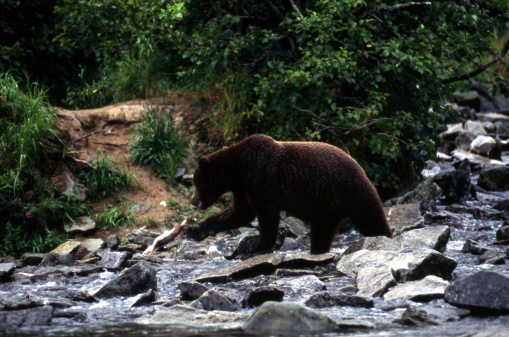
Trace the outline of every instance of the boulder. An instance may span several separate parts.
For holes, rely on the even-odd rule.
[[[448,286],[445,292],[445,301],[456,306],[466,308],[475,313],[484,315],[505,313],[506,315],[509,311],[509,277],[507,273],[492,271],[480,271],[457,280]]]
[[[356,281],[357,295],[361,296],[372,297],[379,297],[386,293],[390,287],[394,286],[397,283],[393,276],[392,272],[389,268],[381,266],[383,267],[368,267],[360,269],[357,274]]]
[[[246,305],[253,307],[257,307],[268,301],[272,301],[279,302],[283,300],[284,295],[284,291],[281,290],[275,287],[269,286],[265,286],[263,287],[259,287],[251,290],[248,295],[246,299]]]
[[[291,216],[286,218],[280,222],[280,227],[282,226],[288,230],[288,236],[297,237],[306,233],[309,232],[309,226],[305,226],[307,225],[301,220],[297,218]]]
[[[486,131],[483,126],[482,122],[478,121],[467,120],[465,124],[465,130],[471,133],[476,136],[481,135],[485,135],[487,134]]]
[[[457,168],[448,164],[441,165],[440,172],[435,176],[435,181],[442,190],[444,194],[446,201],[450,203],[466,201],[471,198],[470,189],[471,189],[470,166],[468,159],[464,159],[459,164]]]
[[[85,248],[91,253],[95,252],[101,249],[105,246],[105,242],[100,238],[96,239],[91,238],[93,239],[88,239],[84,240],[81,244],[81,247]]]
[[[106,246],[112,250],[116,250],[120,244],[120,239],[118,235],[116,234],[111,234],[107,239],[107,241]]]
[[[509,225],[505,225],[500,227],[499,227],[496,232],[496,238],[498,241],[509,240]]]
[[[419,310],[427,314],[426,316],[435,321],[441,322],[454,321],[459,320],[464,317],[469,315],[470,311],[466,309],[456,307],[442,302],[443,303],[432,303],[419,306]]]
[[[254,275],[273,273],[277,268],[284,268],[288,267],[297,268],[313,267],[317,265],[329,263],[333,260],[335,255],[331,253],[319,254],[316,255],[302,254],[272,253],[253,257],[249,259],[221,269],[209,272],[196,278],[195,281],[200,282],[214,282],[223,283],[233,279],[240,279],[250,277]]]
[[[410,204],[401,204],[386,208],[387,217],[388,221],[394,229],[397,235],[404,231],[413,229],[422,228],[424,225],[424,219],[421,214],[419,204],[417,203],[412,203]]]
[[[4,282],[10,279],[11,276],[14,272],[16,268],[16,265],[13,263],[0,263],[0,282]]]
[[[233,259],[239,256],[247,256],[256,252],[257,247],[258,249],[259,239],[260,239],[259,235],[248,235],[241,238],[237,243],[233,251],[230,255],[225,257],[227,259]],[[283,244],[285,240],[287,233],[287,229],[284,227],[279,227],[278,232],[277,238],[275,246],[275,250],[279,250]]]
[[[486,190],[491,191],[505,191],[509,190],[509,166],[502,166],[496,167],[488,168],[481,170],[478,182],[478,186]]]
[[[243,326],[243,329],[249,331],[264,331],[272,333],[277,332],[294,332],[303,333],[308,332],[331,331],[336,328],[336,322],[328,316],[318,311],[308,308],[301,304],[293,302],[269,302],[264,303],[251,315]]]
[[[462,150],[467,151],[470,149],[470,145],[472,141],[476,138],[476,136],[470,132],[466,131],[461,131],[457,136],[455,140],[456,148]]]
[[[383,296],[384,300],[394,300],[398,299],[409,300],[420,302],[425,302],[430,300],[444,297],[445,289],[450,283],[436,276],[430,275],[421,280],[399,284],[391,289]]]
[[[66,242],[61,244],[56,248],[51,251],[51,253],[64,254],[74,254],[78,249],[81,244],[81,242],[73,240],[70,240]]]
[[[90,232],[95,230],[96,228],[96,224],[93,220],[86,216],[81,216],[83,217],[78,217],[74,219],[74,222],[70,223],[64,225],[64,230],[68,233],[73,234],[80,233],[82,234]]]
[[[26,253],[22,255],[20,259],[26,265],[39,265],[43,260],[46,256],[48,254],[36,253]]]
[[[235,311],[241,308],[237,303],[233,303],[230,299],[223,294],[215,290],[212,289],[207,291],[197,299],[190,304],[191,307],[202,310],[211,311],[219,310],[222,311]]]
[[[53,314],[54,308],[51,306],[44,306],[20,310],[0,311],[0,330],[15,330],[23,327],[46,326],[51,325]]]
[[[135,296],[129,300],[129,307],[135,307],[139,306],[153,302],[156,298],[155,290],[151,289],[150,288],[147,292],[139,294]]]
[[[315,294],[310,297],[305,303],[306,306],[315,308],[319,308],[335,306],[347,306],[369,308],[373,307],[373,299],[369,297],[358,296],[354,295],[334,294],[327,291],[323,291]]]
[[[397,255],[389,262],[389,266],[396,281],[403,282],[422,279],[429,275],[433,275],[444,278],[449,278],[456,267],[458,263],[453,259],[448,257],[434,250],[428,249],[419,250],[410,252],[402,252]]]
[[[157,284],[156,272],[146,261],[140,261],[132,267],[127,269],[122,272],[115,278],[93,294],[95,297],[104,298],[119,296],[132,296],[149,290],[150,289],[156,290]]]
[[[102,257],[101,265],[105,268],[115,270],[119,270],[124,266],[128,259],[132,258],[133,254],[129,252],[125,251],[115,252],[109,251],[104,252],[104,253]]]
[[[441,193],[441,189],[437,184],[432,181],[428,179],[423,180],[412,184],[408,186],[401,192],[396,196],[386,201],[384,204],[385,207],[388,207],[400,204],[404,204],[415,203],[420,204],[432,200],[436,200]]]
[[[194,300],[198,298],[203,295],[203,294],[209,290],[210,289],[200,283],[192,281],[184,281],[179,284],[178,287],[180,290],[182,294],[182,299],[187,300]]]

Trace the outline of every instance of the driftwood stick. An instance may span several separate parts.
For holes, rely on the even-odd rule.
[[[154,240],[153,244],[146,249],[141,255],[146,255],[151,256],[156,252],[158,248],[163,246],[173,240],[181,233],[185,226],[192,218],[192,216],[188,216],[183,222],[175,226],[172,230],[166,231],[161,235]]]

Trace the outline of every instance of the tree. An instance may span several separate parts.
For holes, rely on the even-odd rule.
[[[440,102],[450,90],[445,84],[451,77],[476,71],[485,56],[500,54],[492,48],[495,36],[502,33],[509,10],[504,1],[411,2],[372,0],[271,1],[203,1],[181,1],[180,17],[174,20],[175,31],[189,39],[183,48],[183,55],[194,65],[184,73],[188,76],[214,74],[224,82],[234,83],[234,97],[243,97],[243,103],[236,113],[243,116],[247,126],[247,133],[264,132],[282,139],[317,139],[336,144],[356,158],[379,187],[400,187],[415,177],[415,168],[419,169],[428,158],[433,157],[439,123],[444,113]],[[170,6],[166,12],[176,9]]]

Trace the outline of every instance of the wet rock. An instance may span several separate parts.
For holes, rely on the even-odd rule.
[[[198,298],[203,295],[203,294],[209,290],[210,289],[200,283],[192,281],[184,281],[179,284],[178,287],[182,294],[182,298],[185,300],[193,300]]]
[[[112,250],[116,250],[120,244],[120,239],[118,235],[116,234],[111,234],[107,239],[107,241],[106,246]]]
[[[83,217],[78,217],[74,219],[74,222],[70,223],[64,225],[64,230],[68,233],[72,234],[76,234],[78,233],[83,234],[94,231],[96,228],[96,224],[93,220],[86,216],[81,216]]]
[[[124,266],[128,259],[132,258],[133,254],[129,252],[125,251],[119,252],[106,251],[103,255],[101,263],[101,265],[108,269],[117,270],[121,269]]]
[[[356,281],[357,295],[361,296],[374,297],[379,297],[389,290],[388,289],[397,284],[390,269],[385,267],[367,267],[359,270],[357,274]]]
[[[496,237],[497,241],[509,240],[509,226],[502,226],[496,230]]]
[[[301,220],[297,218],[293,217],[288,217],[286,218],[280,222],[280,227],[285,227],[288,231],[288,236],[297,237],[306,233],[309,232],[309,226],[306,226],[304,222]]]
[[[481,256],[477,257],[476,262],[478,264],[491,264],[496,265],[505,264],[505,256],[507,255],[495,249],[491,250],[488,250],[481,255]]]
[[[425,313],[427,317],[435,321],[442,322],[459,320],[464,317],[470,314],[470,310],[455,307],[446,303],[439,304],[427,304],[419,307],[419,310]]]
[[[422,181],[418,182],[412,184],[406,188],[395,197],[388,200],[384,203],[384,207],[388,207],[401,204],[406,204],[415,203],[420,204],[427,201],[432,200],[436,200],[440,196],[442,192],[440,188],[437,184],[427,178]]]
[[[470,150],[470,146],[471,142],[477,137],[475,135],[467,131],[461,131],[457,136],[455,140],[456,148],[466,151]]]
[[[387,208],[386,207],[387,219],[394,229],[396,234],[399,234],[404,231],[413,229],[422,228],[424,225],[424,219],[421,214],[418,203],[414,203],[410,204],[405,204],[397,205]]]
[[[229,256],[225,256],[226,259],[233,259],[239,256],[247,256],[251,254],[255,253],[259,243],[259,235],[247,235],[239,240],[233,251]],[[275,250],[279,250],[283,244],[285,240],[287,234],[287,230],[285,227],[281,227],[278,229],[278,233],[277,240],[275,246]]]
[[[41,260],[40,266],[52,266],[56,264],[58,260],[59,255],[55,253],[50,253],[46,254],[42,261]]]
[[[154,290],[150,288],[147,292],[143,293],[137,295],[131,299],[130,300],[129,307],[134,307],[139,306],[150,303],[156,299],[156,295]]]
[[[81,243],[81,247],[83,247],[87,249],[88,251],[92,253],[104,248],[105,244],[105,242],[101,239],[86,239]]]
[[[441,133],[440,132],[440,137],[446,139],[453,139],[461,132],[465,131],[465,129],[463,127],[462,123],[457,123],[453,124],[446,124],[447,130]]]
[[[306,306],[314,308],[320,308],[336,306],[345,306],[360,307],[369,308],[373,307],[373,299],[369,297],[357,296],[353,295],[333,294],[327,291],[323,291],[315,294],[310,297],[305,303]]]
[[[34,308],[18,310],[6,311],[0,311],[0,330],[11,330],[18,329],[24,327],[43,326],[47,326],[51,325],[53,313],[54,308],[50,306],[43,306]]]
[[[77,251],[74,254],[74,259],[76,260],[80,260],[82,259],[90,253],[87,248],[83,247],[79,247]]]
[[[509,166],[501,166],[481,170],[478,182],[478,186],[489,191],[505,191],[509,190]]]
[[[419,310],[407,309],[402,315],[400,319],[395,319],[394,322],[404,325],[411,326],[423,326],[434,325],[438,325],[440,324],[432,320],[427,317],[425,312]]]
[[[146,261],[141,261],[132,267],[121,272],[116,278],[109,282],[96,292],[93,295],[97,297],[104,298],[119,296],[132,296],[142,292],[146,292],[150,289],[156,290],[157,284],[156,272]]]
[[[446,201],[450,203],[464,201],[471,198],[470,191],[471,187],[470,166],[468,159],[464,159],[459,164],[457,168],[451,165],[446,164],[442,165],[440,171],[435,178],[435,182],[440,186],[445,196]]]
[[[74,257],[70,254],[60,254],[58,257],[58,263],[62,265],[72,265],[74,262]]]
[[[413,251],[426,248],[436,250],[440,252],[444,252],[450,236],[450,228],[447,226],[434,226],[408,231],[391,239],[384,237],[367,237],[363,238],[348,248],[345,254],[349,254],[362,249],[375,250],[398,251],[405,249],[409,249]]]
[[[409,282],[403,284],[399,284],[390,290],[383,296],[385,300],[405,299],[420,302],[425,302],[434,299],[444,297],[445,289],[450,283],[436,276],[430,275],[421,280]]]
[[[11,276],[14,272],[16,268],[16,265],[13,263],[0,263],[0,282],[4,282],[9,280]]]
[[[507,330],[495,329],[489,329],[491,330],[481,331],[476,331],[465,335],[459,336],[462,337],[507,337]]]
[[[403,253],[400,253],[391,260],[389,264],[394,277],[399,282],[403,282],[421,279],[429,275],[433,275],[444,278],[449,278],[456,267],[458,263],[453,259],[445,256],[437,251],[428,249],[423,249],[421,250]]]
[[[445,294],[445,301],[453,305],[466,308],[475,313],[484,315],[496,313],[497,314],[509,312],[509,277],[507,273],[491,271],[480,271],[457,280],[447,287]]]
[[[211,289],[206,292],[201,296],[190,304],[191,307],[198,309],[209,311],[213,311],[217,310],[224,311],[234,311],[239,310],[240,306],[233,302],[227,297],[223,294],[215,290]]]
[[[66,242],[61,244],[56,248],[51,251],[51,253],[62,254],[73,254],[77,251],[81,244],[81,242],[73,240],[70,240]]]
[[[283,300],[284,295],[284,291],[281,290],[275,287],[269,286],[259,287],[251,290],[248,295],[246,299],[246,304],[251,307],[257,307],[264,303],[268,301],[272,301],[279,302]]]
[[[300,333],[312,331],[333,331],[336,327],[336,322],[328,316],[318,311],[305,307],[304,305],[292,302],[266,302],[254,312],[243,326],[243,329],[249,331],[267,331],[272,333],[277,331],[298,332]]]
[[[160,306],[156,308],[155,312],[150,313],[135,320],[135,323],[144,324],[162,324],[166,325],[173,324],[184,326],[193,327],[199,326],[202,328],[214,328],[229,329],[240,328],[242,324],[246,321],[248,315],[244,314],[220,311],[209,311],[201,310],[181,305],[173,305],[175,306],[169,307]]]
[[[338,271],[344,274],[351,276],[356,276],[362,269],[369,268],[384,268],[390,271],[389,264],[399,253],[392,251],[375,251],[363,249],[352,254],[343,255],[337,265]]]
[[[308,276],[293,277],[274,280],[271,285],[272,285],[284,291],[286,296],[290,298],[304,297],[308,297],[317,292],[322,291],[326,289],[325,283],[317,277],[313,275],[306,275]]]
[[[485,135],[487,134],[483,126],[483,125],[480,121],[476,121],[468,120],[465,124],[465,130],[477,136],[480,135]]]
[[[292,277],[308,275],[318,275],[322,272],[318,271],[311,270],[297,269],[285,269],[281,268],[283,269],[277,269],[275,273],[276,278],[277,277]]]
[[[461,160],[468,159],[471,165],[476,164],[484,166],[486,166],[506,165],[505,163],[499,160],[491,159],[487,157],[468,152],[460,149],[455,149],[457,150],[452,151],[452,156],[457,159]]]
[[[26,253],[21,256],[21,261],[26,265],[38,265],[43,261],[44,257],[46,257],[47,254],[35,253]]]
[[[353,329],[357,330],[361,329],[365,330],[368,329],[372,329],[376,328],[375,324],[366,320],[351,318],[353,317],[347,317],[349,318],[342,319],[338,321],[337,320],[337,325],[338,329]]]
[[[328,253],[315,255],[301,254],[273,253],[253,257],[249,259],[235,264],[231,266],[210,272],[200,276],[195,279],[198,282],[214,282],[223,283],[233,279],[241,279],[255,275],[272,273],[278,268],[282,268],[289,267],[296,268],[313,267],[320,264],[325,264],[330,262],[334,259],[334,254]]]

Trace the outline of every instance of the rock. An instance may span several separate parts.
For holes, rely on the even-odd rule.
[[[491,191],[505,191],[509,190],[509,167],[505,166],[489,168],[481,170],[478,182],[479,187]]]
[[[96,226],[96,224],[93,220],[86,216],[81,216],[83,217],[78,217],[74,219],[74,222],[70,223],[64,225],[64,229],[66,232],[71,234],[78,233],[84,234],[95,230]]]
[[[53,307],[49,306],[43,306],[39,307],[26,309],[6,311],[0,311],[0,330],[13,330],[18,329],[24,327],[43,326],[47,326],[51,325],[53,314]]]
[[[58,260],[59,255],[55,253],[47,253],[49,254],[45,254],[45,255],[39,266],[51,266],[55,265]]]
[[[507,330],[494,329],[490,329],[490,330],[481,331],[477,331],[460,336],[458,337],[507,337]]]
[[[135,320],[135,323],[146,325],[159,324],[166,325],[177,325],[191,327],[194,329],[198,326],[201,328],[230,329],[240,328],[242,324],[246,321],[248,315],[244,314],[220,311],[205,311],[181,305],[175,305],[170,307],[157,307],[154,312],[143,316]]]
[[[475,135],[475,136],[482,135],[484,135],[483,136],[487,134],[481,122],[477,121],[468,120],[465,124],[465,130]]]
[[[190,304],[191,307],[198,309],[209,311],[213,311],[217,310],[224,311],[234,311],[239,310],[240,306],[233,302],[223,294],[215,290],[211,289],[206,292],[201,296]]]
[[[34,253],[26,253],[21,256],[21,261],[26,265],[39,265],[43,260],[46,256],[48,254]]]
[[[490,271],[480,271],[457,280],[448,286],[445,293],[445,301],[453,305],[469,309],[473,312],[484,315],[495,313],[497,314],[509,312],[509,276],[500,272]]]
[[[457,136],[455,140],[456,148],[461,150],[468,151],[470,148],[472,141],[477,137],[471,133],[467,131],[461,131]]]
[[[477,111],[479,111],[481,103],[481,101],[479,93],[475,91],[469,91],[471,92],[462,93],[458,92],[454,93],[455,98],[457,99],[459,107],[460,106],[466,106]]]
[[[440,137],[446,139],[453,139],[461,132],[465,131],[463,127],[462,123],[458,123],[454,124],[446,124],[447,130],[441,133],[440,132]]]
[[[0,263],[0,282],[4,282],[10,279],[11,276],[14,272],[16,268],[16,265],[13,263]]]
[[[373,307],[373,299],[369,297],[358,296],[352,295],[332,294],[328,291],[324,291],[315,294],[310,297],[305,303],[306,306],[315,308],[319,308],[335,306],[345,306],[360,307],[369,308]]]
[[[284,291],[281,290],[275,287],[269,286],[259,287],[251,290],[248,295],[246,299],[246,305],[253,307],[257,307],[264,303],[268,301],[274,301],[279,302],[283,300],[284,295]]]
[[[176,167],[174,178],[175,182],[181,182],[185,174],[186,170],[185,168],[179,167],[177,169]]]
[[[421,280],[399,284],[391,289],[383,296],[384,300],[392,300],[399,299],[410,300],[420,302],[425,302],[430,300],[444,297],[445,289],[450,283],[436,276],[430,275]]]
[[[228,267],[212,271],[200,276],[195,279],[198,282],[214,282],[223,283],[233,279],[241,279],[255,275],[272,273],[278,268],[283,268],[287,267],[298,268],[313,267],[317,265],[329,263],[333,260],[334,254],[329,253],[313,255],[303,254],[271,253],[271,254],[259,255],[244,261],[240,262]]]
[[[436,200],[441,193],[441,189],[437,184],[427,178],[422,181],[418,182],[412,184],[404,189],[400,194],[395,197],[388,200],[384,203],[384,207],[388,207],[401,204],[406,204],[415,203],[420,204],[427,201],[432,200]]]
[[[107,238],[107,242],[106,246],[112,250],[116,250],[120,244],[120,239],[118,235],[116,234],[112,234]]]
[[[69,254],[60,254],[58,257],[58,263],[62,265],[71,265],[74,263],[74,259],[73,255]]]
[[[243,329],[249,331],[266,331],[271,333],[278,332],[297,332],[301,333],[323,331],[333,331],[336,327],[336,322],[328,316],[318,311],[308,308],[301,304],[292,302],[266,302],[261,306],[248,318],[247,322],[243,325]]]
[[[308,232],[309,232],[309,226],[306,226],[304,222],[298,218],[292,217],[291,216],[286,218],[280,222],[280,227],[282,226],[288,230],[288,236],[297,237],[298,237]]]
[[[285,292],[285,295],[290,298],[301,297],[305,297],[310,296],[315,293],[326,289],[325,283],[318,278],[314,275],[308,275],[304,276],[286,278],[282,278],[274,280],[271,285],[275,286]]]
[[[442,190],[445,196],[446,201],[450,203],[466,201],[471,198],[470,189],[471,189],[470,166],[468,159],[464,159],[459,164],[457,169],[450,165],[446,164],[442,165],[440,171],[435,178],[435,181]]]
[[[505,254],[495,249],[491,249],[493,250],[488,250],[481,255],[481,256],[477,257],[476,262],[479,264],[491,264],[496,265],[505,264]]]
[[[406,249],[413,251],[425,248],[436,250],[440,252],[444,252],[450,236],[450,228],[447,226],[433,226],[413,230],[405,232],[391,239],[384,237],[366,237],[361,239],[356,243],[350,246],[345,253],[346,255],[362,249],[375,250],[398,251]]]
[[[51,253],[64,254],[74,254],[78,249],[81,244],[81,242],[73,240],[70,240],[66,242],[61,244],[56,248],[51,251]]]
[[[489,157],[482,156],[459,149],[457,149],[451,152],[454,158],[461,160],[468,159],[471,164],[476,164],[484,166],[489,166],[506,165],[506,163],[502,162],[503,161],[487,158]]]
[[[397,205],[387,208],[386,207],[387,217],[389,222],[392,226],[397,234],[399,234],[404,231],[412,229],[421,228],[424,226],[424,219],[421,215],[419,208],[419,204],[415,203],[411,204],[405,204]]]
[[[197,282],[191,281],[184,281],[179,284],[178,287],[180,290],[182,294],[182,299],[187,300],[193,300],[198,298],[203,295],[203,294],[209,290],[207,287]]]
[[[71,174],[68,170],[64,170],[62,173],[62,180],[66,183],[66,187],[65,191],[61,194],[63,194],[67,196],[76,196],[80,199],[78,200],[84,201],[87,197],[86,193],[86,189],[81,185],[80,184],[76,184],[74,180],[72,178]]]
[[[509,226],[502,226],[498,228],[496,232],[496,237],[497,241],[509,240]]]
[[[435,325],[439,325],[438,323],[432,320],[427,317],[425,312],[419,310],[407,309],[402,315],[400,319],[395,319],[394,322],[404,325],[413,326],[422,326]]]
[[[389,263],[399,254],[394,251],[383,251],[385,250],[377,251],[364,249],[351,254],[346,254],[342,256],[337,265],[337,270],[342,273],[351,276],[356,276],[361,269],[370,268],[387,268],[390,272]]]
[[[86,239],[81,243],[81,247],[85,248],[91,253],[93,253],[101,249],[105,246],[105,242],[101,239]]]
[[[156,299],[156,295],[154,290],[150,288],[147,292],[139,294],[132,298],[129,302],[130,302],[129,307],[133,307],[140,306],[144,304],[150,303]]]
[[[397,284],[390,269],[386,267],[367,267],[359,270],[357,274],[356,281],[357,295],[361,296],[374,297],[379,297],[389,290],[388,289]]]
[[[453,259],[445,256],[437,251],[429,249],[423,249],[415,251],[402,253],[397,254],[389,263],[389,266],[396,281],[403,282],[422,279],[429,275],[433,275],[444,278],[449,278],[456,267],[458,263]]]
[[[187,175],[183,175],[182,179],[182,183],[183,185],[188,187],[192,185],[193,183],[193,174],[185,174]]]
[[[425,312],[427,317],[435,321],[441,322],[454,321],[459,320],[464,317],[470,314],[470,310],[455,307],[446,303],[442,303],[438,304],[434,303],[435,304],[427,304],[419,307],[419,311]]]
[[[93,295],[97,297],[104,298],[119,296],[132,296],[142,292],[146,292],[150,289],[156,290],[157,284],[156,272],[146,261],[140,261],[132,267],[121,272],[116,278],[109,282],[96,292]]]
[[[104,268],[115,270],[120,270],[125,264],[128,259],[132,258],[133,254],[129,252],[125,251],[118,252],[106,251],[103,255],[102,259],[101,264]]]
[[[247,235],[239,240],[236,245],[233,251],[229,256],[225,256],[226,259],[233,259],[239,256],[248,256],[251,254],[255,253],[259,243],[259,235]],[[277,240],[275,246],[275,250],[279,250],[283,244],[285,240],[287,233],[287,229],[283,227],[279,227],[278,232]]]

